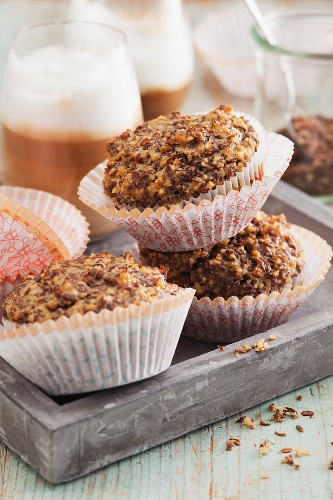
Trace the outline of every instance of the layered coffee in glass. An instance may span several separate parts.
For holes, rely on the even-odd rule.
[[[103,1],[95,0],[71,0],[69,14],[71,18],[90,19],[96,21],[102,21],[119,28],[126,33],[130,52],[134,62],[140,88],[143,108],[145,119],[149,119],[179,110],[187,94],[192,79],[194,60],[190,29],[184,14],[182,0],[107,0]]]
[[[44,190],[60,196],[80,208],[90,223],[93,236],[101,235],[115,229],[106,219],[91,210],[78,200],[77,192],[80,181],[86,173],[107,157],[106,144],[110,139],[128,128],[134,128],[142,122],[142,111],[139,90],[135,73],[127,53],[125,35],[120,31],[105,25],[95,23],[61,20],[32,25],[21,30],[15,38],[9,56],[3,93],[2,118],[4,153],[2,183]]]

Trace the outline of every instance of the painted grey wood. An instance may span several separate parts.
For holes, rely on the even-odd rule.
[[[200,427],[244,410],[249,407],[310,383],[333,373],[333,300],[332,296],[333,276],[332,270],[324,283],[288,324],[274,329],[277,338],[266,352],[258,353],[252,351],[237,358],[233,355],[236,344],[227,346],[224,352],[218,351],[215,345],[181,339],[172,367],[164,373],[152,379],[117,389],[103,391],[78,398],[68,398],[52,400],[0,359],[0,438],[48,480],[57,483],[83,475],[105,465],[168,441]],[[290,187],[281,184],[267,203],[266,210],[276,213],[285,212],[290,221],[314,230],[333,244],[333,212]],[[263,335],[259,335],[246,341],[250,344]]]

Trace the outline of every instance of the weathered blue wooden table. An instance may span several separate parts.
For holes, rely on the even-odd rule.
[[[232,417],[161,446],[108,467],[81,479],[62,485],[50,485],[5,446],[0,443],[0,498],[8,500],[44,499],[83,500],[119,499],[134,500],[189,500],[193,499],[254,500],[268,499],[273,500],[329,500],[333,498],[333,470],[329,470],[329,461],[333,454],[333,376],[317,383],[288,394],[274,401],[277,406],[290,406],[297,410],[310,410],[314,412],[314,418],[303,416],[295,420],[288,418],[282,423],[275,423],[270,420],[272,414],[267,407],[271,401],[246,411],[246,415],[254,419],[259,425],[253,430],[235,423],[238,417]],[[291,454],[300,466],[299,470],[280,461],[289,454],[278,453],[281,448],[293,448]],[[276,441],[267,455],[259,456],[259,446],[267,439]],[[229,437],[240,438],[241,444],[226,452],[226,444]],[[311,456],[295,457],[295,448],[311,451]],[[260,412],[263,420],[270,422],[271,426],[260,426],[257,417]],[[286,433],[285,437],[275,436],[275,431]],[[305,431],[300,433],[296,429],[296,425],[301,425]],[[302,401],[297,400],[298,395],[302,395]]]

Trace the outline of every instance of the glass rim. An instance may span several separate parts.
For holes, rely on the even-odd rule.
[[[12,40],[11,47],[17,50],[22,53],[29,55],[35,55],[34,50],[30,50],[25,48],[20,45],[19,41],[21,37],[37,28],[43,28],[49,26],[64,25],[72,25],[79,24],[91,26],[100,27],[114,33],[116,33],[120,36],[121,42],[119,45],[109,50],[109,54],[110,53],[122,46],[126,46],[127,40],[126,34],[121,30],[115,27],[105,23],[84,20],[64,18],[60,18],[58,19],[51,19],[28,24],[22,27],[17,31]]]
[[[255,25],[251,29],[251,34],[253,39],[258,46],[268,51],[277,55],[283,55],[298,59],[314,59],[324,61],[333,61],[333,52],[324,54],[293,50],[270,44],[262,35],[259,28]],[[272,21],[283,21],[311,17],[315,16],[327,21],[327,17],[332,17],[331,21],[333,26],[333,9],[325,8],[327,9],[319,9],[317,8],[312,10],[296,9],[285,9],[281,8],[273,11],[265,15],[265,19],[270,23]]]

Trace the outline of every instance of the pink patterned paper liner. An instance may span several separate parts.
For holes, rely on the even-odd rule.
[[[48,393],[55,395],[81,393],[119,386],[154,376],[170,367],[186,316],[194,295],[194,289],[182,289],[176,296],[139,305],[131,305],[125,308],[119,307],[111,311],[105,309],[98,313],[90,312],[84,315],[76,314],[68,318],[64,316],[57,320],[18,326],[5,320],[5,330],[0,332],[0,355],[20,373]]]
[[[332,257],[332,248],[319,236],[301,227],[292,225],[291,232],[303,248],[305,259],[305,266],[299,278],[299,284],[295,288],[273,293],[269,295],[262,294],[255,298],[248,296],[241,299],[234,297],[225,300],[219,297],[213,300],[206,297],[199,300],[194,297],[182,334],[200,341],[213,342],[228,344],[265,331],[286,322],[292,314],[320,284],[329,270]]]
[[[69,253],[65,245],[49,226],[35,214],[15,201],[0,193],[0,283],[5,280],[11,282],[31,272],[38,273],[55,259],[60,260],[69,258]]]
[[[82,254],[86,248],[89,238],[89,226],[85,218],[77,208],[73,205],[59,197],[43,191],[19,187],[5,186],[0,186],[0,192],[13,199],[21,205],[34,212],[39,218],[47,223],[53,231],[57,234],[68,250],[70,258],[75,258]]]
[[[203,200],[197,205],[191,203],[183,207],[176,205],[168,209],[161,207],[155,210],[147,209],[141,212],[137,209],[130,210],[124,209],[118,210],[109,198],[104,194],[102,183],[104,174],[105,162],[88,173],[81,182],[78,193],[81,200],[124,230],[141,243],[151,249],[170,252],[187,251],[212,245],[235,235],[248,225],[261,208],[272,190],[288,166],[293,152],[293,143],[283,136],[267,131],[264,163],[265,176],[262,181],[254,181],[252,186],[244,186],[238,191],[230,190],[226,196],[219,195],[210,200]]]

